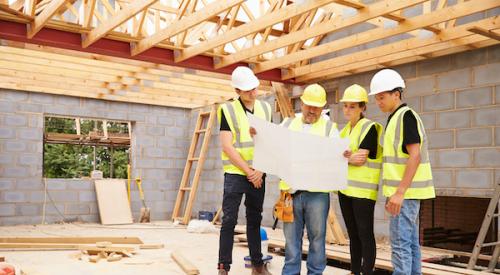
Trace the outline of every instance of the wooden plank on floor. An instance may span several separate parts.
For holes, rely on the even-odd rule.
[[[171,255],[172,259],[176,262],[187,275],[195,275],[200,274],[199,270],[189,261],[180,253],[175,251],[171,253]]]
[[[122,252],[123,251],[128,252],[136,250],[139,247],[135,245],[113,245],[106,247],[98,247],[95,245],[84,245],[76,243],[72,244],[66,243],[0,243],[0,249],[18,249],[16,248],[23,249],[58,249],[79,250],[102,251]]]
[[[110,179],[105,180],[95,180],[95,186],[101,221],[101,223],[106,225],[115,224],[132,224],[133,222],[132,215],[126,189],[125,180]]]
[[[94,244],[100,242],[108,241],[114,244],[143,244],[142,240],[137,237],[101,237],[103,236],[95,237],[83,237],[74,236],[70,237],[0,237],[0,243],[54,243],[85,244]]]

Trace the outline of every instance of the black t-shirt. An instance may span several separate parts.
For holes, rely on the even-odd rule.
[[[372,159],[376,159],[377,154],[377,150],[378,144],[377,145],[378,140],[378,136],[377,131],[375,125],[372,125],[366,136],[364,138],[359,146],[360,149],[364,149],[369,150],[369,153],[368,158]]]
[[[221,115],[221,120],[220,127],[220,131],[231,131],[230,127],[225,116],[224,112],[222,110]],[[238,98],[239,101],[245,111],[245,112],[249,112],[249,113],[253,114],[253,110],[251,110],[247,109],[241,100],[241,98]]]
[[[417,120],[412,111],[408,111],[404,113],[403,122],[403,136],[402,151],[407,154],[408,154],[406,147],[406,145],[413,144],[421,143],[420,137],[418,131]],[[387,126],[395,113],[401,108],[408,105],[406,104],[401,104],[389,117],[387,122]]]

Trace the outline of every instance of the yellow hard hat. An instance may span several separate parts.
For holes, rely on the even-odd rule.
[[[324,88],[318,84],[314,84],[307,86],[304,91],[304,92],[300,98],[304,104],[311,106],[319,107],[323,107],[327,103],[326,98],[326,92]]]
[[[340,102],[368,102],[368,98],[366,90],[361,86],[357,84],[356,84],[349,86],[344,92],[343,96]]]

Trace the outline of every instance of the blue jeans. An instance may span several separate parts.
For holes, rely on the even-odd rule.
[[[302,244],[304,229],[305,225],[309,242],[309,246],[307,262],[308,275],[315,275],[322,274],[326,266],[325,238],[326,232],[326,225],[330,203],[329,193],[315,192],[299,191],[293,195],[294,221],[291,223],[284,223],[284,233],[286,241],[285,250],[285,263],[282,272],[283,275],[291,275],[300,274],[302,257]]]
[[[392,255],[391,259],[394,270],[392,275],[421,275],[421,259],[419,239],[419,220],[420,200],[404,200],[402,205],[400,214],[390,218],[390,232]]]

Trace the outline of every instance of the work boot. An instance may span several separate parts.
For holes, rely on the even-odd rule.
[[[267,266],[267,264],[262,264],[264,265],[257,266],[253,266],[252,269],[252,275],[273,275],[268,271]]]
[[[225,268],[223,264],[219,264],[218,267],[218,275],[226,275],[230,274],[228,272]]]

